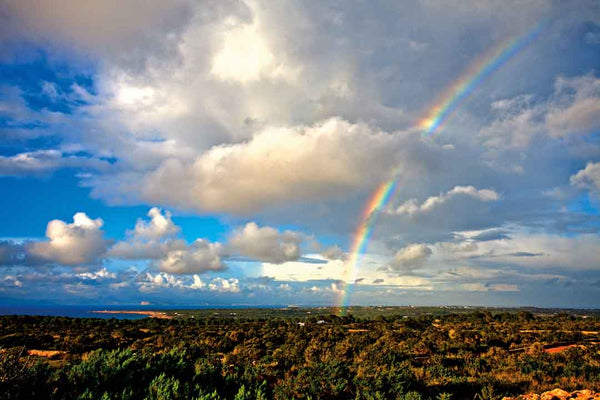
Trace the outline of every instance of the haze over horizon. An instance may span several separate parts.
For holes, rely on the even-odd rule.
[[[525,306],[599,308],[600,289],[600,4],[596,1],[448,2],[425,0],[395,2],[277,1],[56,1],[0,1],[0,302],[4,304],[64,304],[257,305],[274,304],[335,305],[345,304]]]

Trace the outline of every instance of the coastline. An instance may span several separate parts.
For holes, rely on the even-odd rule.
[[[152,311],[134,310],[130,311],[122,310],[121,311],[117,310],[95,310],[91,313],[108,314],[126,314],[145,315],[150,318],[165,319],[172,319],[174,318],[165,312],[159,311]]]

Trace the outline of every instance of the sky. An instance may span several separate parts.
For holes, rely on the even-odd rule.
[[[571,2],[555,0],[505,1],[472,0],[342,1],[158,1],[0,0],[0,302],[11,305],[70,304],[137,305],[461,305],[599,308],[600,304],[600,4],[596,0]]]

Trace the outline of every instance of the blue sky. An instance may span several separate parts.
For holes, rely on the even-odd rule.
[[[337,305],[351,283],[351,304],[444,304],[597,307],[600,293],[600,11],[596,1],[463,2],[455,5],[433,0],[393,2],[143,1],[80,2],[69,0],[38,2],[0,2],[0,195],[0,299],[8,303],[205,305],[288,304]],[[539,36],[475,87],[433,136],[425,133],[419,122],[430,113],[441,95],[492,48],[528,32],[541,25]],[[379,185],[395,178],[397,188],[373,218],[372,235],[356,264],[349,253],[367,203]]]

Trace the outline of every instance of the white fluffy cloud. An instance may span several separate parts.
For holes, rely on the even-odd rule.
[[[153,259],[153,265],[161,271],[177,274],[188,274],[209,271],[219,271],[227,268],[222,258],[233,255],[239,255],[259,261],[278,263],[299,259],[301,253],[301,245],[304,239],[303,235],[297,232],[289,231],[280,232],[276,229],[268,226],[260,227],[254,222],[249,223],[233,231],[228,242],[225,246],[218,242],[212,243],[202,239],[198,239],[190,245],[175,236],[181,229],[172,222],[169,212],[164,212],[157,208],[152,208],[148,214],[150,221],[138,220],[134,230],[129,232],[130,236],[127,240],[116,243],[109,251],[109,256],[126,259]]]
[[[111,241],[104,239],[104,234],[101,228],[103,223],[102,219],[91,220],[85,213],[78,212],[73,216],[73,223],[66,223],[60,220],[53,220],[48,223],[46,234],[48,241],[38,242],[33,242],[28,248],[28,253],[32,256],[50,262],[72,266],[96,263],[106,252],[107,247]]]
[[[172,221],[170,212],[154,207],[153,206],[146,215],[151,218],[148,222],[142,219],[137,220],[134,230],[128,232],[128,236],[127,240],[117,242],[109,251],[109,256],[126,259],[158,259],[164,257],[169,251],[182,251],[186,249],[187,245],[184,241],[175,237],[180,232],[180,228]]]
[[[229,241],[229,245],[233,252],[256,260],[274,263],[279,263],[296,260],[300,257],[302,237],[299,233],[291,231],[280,232],[276,229],[268,226],[259,227],[256,223],[252,222],[247,224],[242,228],[235,231]]]
[[[268,128],[255,135],[251,140],[236,144],[216,146],[190,163],[172,159],[164,162],[160,167],[143,178],[140,189],[141,197],[150,202],[172,204],[185,209],[212,211],[223,211],[237,213],[255,211],[275,203],[295,202],[316,199],[338,198],[344,194],[368,187],[388,177],[396,169],[400,175],[408,175],[420,166],[418,162],[414,165],[408,151],[416,146],[415,136],[401,133],[391,134],[375,130],[364,124],[352,124],[339,119],[331,119],[312,126],[300,126],[292,128]]]
[[[211,271],[223,271],[226,267],[220,258],[223,251],[221,243],[211,243],[201,239],[198,239],[184,249],[169,250],[162,258],[156,261],[155,265],[159,270],[174,274],[187,274]]]
[[[173,274],[185,274],[200,273],[208,271],[220,271],[227,268],[221,258],[224,251],[223,246],[219,243],[211,243],[201,238],[188,245],[184,240],[176,238],[181,229],[172,221],[170,212],[154,207],[146,214],[150,217],[150,221],[137,220],[134,230],[129,232],[128,240],[117,242],[110,250],[108,255],[112,257],[135,260],[153,260],[152,265],[159,270]]]
[[[496,201],[501,197],[494,190],[488,189],[477,189],[472,186],[457,186],[446,193],[436,196],[432,196],[428,198],[420,205],[416,199],[408,200],[396,208],[392,213],[401,214],[406,214],[411,215],[421,213],[426,213],[436,208],[441,206],[456,197],[463,196],[469,197],[473,199],[485,202],[492,201]]]
[[[149,272],[137,277],[137,283],[139,286],[139,290],[143,292],[149,292],[163,288],[183,288],[185,285],[182,279],[167,273],[162,273],[164,272],[154,274]]]
[[[586,167],[579,171],[574,175],[570,179],[571,184],[579,187],[588,189],[593,192],[600,193],[600,162],[595,163],[591,162],[586,165]]]
[[[109,280],[117,278],[117,274],[108,270],[104,267],[99,270],[91,272],[84,272],[76,275],[80,278],[95,281]]]
[[[304,290],[312,294],[317,294],[321,295],[324,294],[331,294],[338,295],[345,292],[342,284],[338,282],[333,282],[328,286],[317,286],[315,285]]]
[[[204,282],[197,274],[190,277],[184,277],[176,276],[165,272],[153,273],[147,272],[136,276],[136,282],[140,291],[145,293],[149,293],[167,289],[191,290],[198,291],[204,291],[224,293],[237,293],[241,292],[240,283],[239,279],[235,278],[228,278],[216,277],[211,280]]]
[[[209,290],[218,292],[231,293],[239,293],[241,290],[239,284],[239,279],[235,278],[230,278],[228,279],[217,277],[210,282],[207,286]]]
[[[163,213],[161,209],[156,207],[152,207],[147,214],[150,219],[149,223],[139,218],[137,221],[133,233],[134,237],[139,238],[154,240],[175,235],[180,231],[180,228],[174,224],[171,218],[171,213],[167,211]]]

